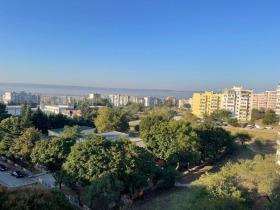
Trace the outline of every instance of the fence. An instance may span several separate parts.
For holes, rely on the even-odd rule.
[[[84,210],[92,210],[89,208],[85,205],[80,202],[79,201],[78,199],[70,195],[65,195],[66,199],[72,204],[78,207],[79,209]],[[48,189],[56,188],[56,187],[53,183],[49,183],[44,181],[40,178],[38,178],[39,183],[43,185],[42,186]]]

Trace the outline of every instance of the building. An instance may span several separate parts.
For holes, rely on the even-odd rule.
[[[20,105],[24,104],[39,105],[40,101],[40,94],[36,93],[27,92],[23,91],[19,92],[5,92],[5,93],[2,98],[4,104],[13,105]]]
[[[135,103],[143,103],[144,105],[144,99],[139,97],[134,96],[130,96],[129,101]]]
[[[110,141],[118,139],[122,137],[128,137],[129,135],[125,133],[115,131],[100,133],[96,133],[96,130],[97,129],[86,126],[80,126],[81,137],[78,140],[77,138],[77,143],[82,142],[85,138],[95,136],[102,136],[106,138],[106,139]],[[64,130],[64,128],[59,128],[61,129],[54,129],[48,130],[48,135],[51,136],[55,137],[59,137]]]
[[[144,97],[144,106],[147,107],[153,107],[155,104],[155,97],[153,97],[147,96],[149,97]]]
[[[263,110],[269,109],[276,110],[276,109],[277,91],[264,91],[266,92],[258,93],[253,94],[253,99],[252,108],[261,109],[265,109]]]
[[[98,100],[96,99],[101,98],[101,94],[96,93],[92,93],[91,95],[90,93],[88,99],[94,100]]]
[[[275,91],[277,91],[276,106],[276,114],[280,115],[280,83],[279,81],[277,88],[277,90]]]
[[[192,98],[188,98],[190,99],[179,99],[178,102],[178,108],[184,108],[184,105],[187,104],[189,104],[192,108]]]
[[[206,91],[203,93],[194,93],[192,99],[193,106],[192,109],[192,113],[198,117],[202,119],[205,114],[209,115],[215,111],[219,110],[221,107],[221,103],[222,95],[214,92],[212,91]]]
[[[224,89],[222,92],[222,104],[221,109],[227,110],[231,112],[233,117],[237,119],[242,121],[246,121],[250,120],[251,116],[252,105],[253,99],[253,90],[243,90],[242,87],[234,87],[230,89]]]
[[[173,96],[167,96],[166,100],[168,104],[169,102],[173,107],[176,103],[176,98]]]
[[[49,114],[62,114],[63,111],[69,109],[74,109],[74,106],[63,105],[59,105],[55,106],[47,105],[48,106],[41,107],[41,109],[44,113]]]

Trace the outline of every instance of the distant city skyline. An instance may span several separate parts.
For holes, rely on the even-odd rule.
[[[0,6],[0,83],[23,83],[80,86],[92,87],[126,89],[146,89],[188,91],[218,90],[239,86],[259,92],[267,90],[275,90],[280,78],[280,15],[279,10],[280,2],[275,0],[267,2],[255,0],[241,1],[194,1],[176,0],[172,1],[150,0],[133,1],[129,0],[109,1],[90,1],[56,0],[40,1],[34,0],[24,1],[18,0],[10,1],[2,0]]]

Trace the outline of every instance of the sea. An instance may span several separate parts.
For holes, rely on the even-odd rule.
[[[108,97],[109,94],[116,94],[133,96],[142,97],[148,96],[160,98],[165,98],[168,96],[173,96],[177,98],[188,98],[192,97],[193,92],[200,92],[198,91],[190,91],[186,90],[186,91],[171,90],[165,89],[167,90],[155,89],[126,89],[112,88],[96,87],[80,86],[60,85],[38,84],[13,83],[12,83],[0,83],[0,95],[4,94],[4,92],[13,91],[17,92],[20,91],[32,92],[41,94],[42,96],[46,95],[61,96],[86,96],[91,93],[98,93],[102,95],[102,97]]]

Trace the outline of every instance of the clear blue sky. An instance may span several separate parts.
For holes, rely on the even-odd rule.
[[[276,88],[276,84],[280,81],[280,0],[274,0],[170,0],[37,0],[0,0],[0,82],[35,83],[91,86],[125,88],[146,88],[188,90],[215,90],[236,85],[241,85],[245,88],[252,88],[257,91]]]

